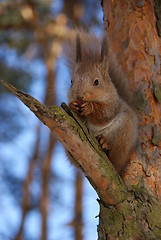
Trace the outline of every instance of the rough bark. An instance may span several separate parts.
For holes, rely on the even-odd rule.
[[[105,27],[108,25],[108,34],[114,51],[117,55],[118,59],[129,78],[129,83],[134,93],[134,101],[137,108],[140,122],[139,125],[139,135],[142,151],[141,159],[138,159],[138,156],[133,156],[133,158],[124,177],[127,185],[136,184],[140,181],[141,178],[144,178],[161,202],[161,172],[157,170],[161,168],[161,161],[159,161],[161,156],[161,125],[160,121],[161,111],[160,99],[161,93],[160,86],[161,82],[160,69],[160,59],[161,49],[160,40],[156,28],[154,10],[152,1],[117,1],[104,0],[103,3]]]
[[[99,228],[99,239],[160,239],[161,233],[161,228],[156,224],[161,221],[161,216],[156,222],[156,217],[158,216],[157,209],[152,211],[148,208],[153,208],[149,200],[150,196],[156,196],[157,202],[161,202],[161,160],[161,125],[160,121],[161,111],[161,87],[160,64],[161,47],[159,35],[159,1],[155,1],[156,5],[151,1],[135,1],[137,0],[128,1],[120,0],[122,1],[103,0],[102,5],[104,13],[104,25],[112,45],[114,51],[117,56],[118,60],[127,74],[129,79],[129,83],[134,93],[134,101],[135,105],[138,110],[139,122],[139,129],[140,149],[132,155],[130,162],[123,177],[125,183],[128,188],[135,189],[133,197],[129,202],[134,211],[129,218],[127,213],[122,213],[113,206],[108,207],[101,206]],[[147,191],[152,193],[147,197]],[[156,11],[157,23],[155,16]],[[151,226],[150,219],[153,223]],[[151,215],[149,219],[149,214]]]

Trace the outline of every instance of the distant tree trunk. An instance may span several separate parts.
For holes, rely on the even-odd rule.
[[[122,204],[107,206],[100,204],[100,218],[98,232],[100,240],[111,239],[161,239],[161,215],[156,222],[157,208],[155,209],[154,214],[151,214],[149,207],[152,208],[148,202],[146,191],[149,191],[149,197],[155,196],[158,202],[158,207],[161,200],[161,112],[161,85],[160,66],[161,42],[157,31],[155,13],[161,11],[161,3],[159,11],[159,1],[154,1],[135,0],[127,1],[123,0],[117,1],[107,0],[103,0],[102,5],[104,13],[104,25],[110,39],[114,51],[120,63],[127,74],[129,79],[129,84],[133,90],[134,94],[134,102],[139,114],[139,135],[141,146],[141,151],[132,155],[130,163],[123,177],[123,178],[128,189],[136,189],[132,199],[126,199],[127,205],[130,203],[133,210],[130,216],[123,208],[126,204]],[[142,208],[139,202],[143,203]],[[158,28],[159,31],[159,23]]]
[[[76,171],[75,189],[75,212],[74,210],[75,215],[74,217],[73,224],[75,236],[75,240],[83,240],[82,229],[83,224],[82,211],[82,191],[83,183],[82,185],[83,180],[82,175],[80,172],[81,171]]]

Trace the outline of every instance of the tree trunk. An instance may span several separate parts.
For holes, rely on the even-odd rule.
[[[128,199],[117,205],[113,206],[105,206],[100,203],[100,218],[98,230],[99,235],[99,239],[161,239],[161,215],[156,222],[157,213],[161,200],[161,141],[161,125],[160,121],[161,113],[161,92],[160,59],[161,49],[160,40],[157,32],[155,14],[154,8],[159,7],[159,5],[154,6],[153,1],[138,1],[134,0],[128,1],[123,0],[117,1],[107,0],[103,0],[102,5],[104,13],[104,25],[110,39],[114,51],[118,59],[129,79],[129,84],[133,90],[134,94],[134,104],[138,110],[139,120],[139,135],[141,148],[138,148],[136,152],[131,156],[131,160],[123,177],[125,183],[129,190],[132,189],[134,190],[132,198]],[[152,204],[151,200],[155,195],[158,206]],[[125,211],[125,206],[130,207],[132,211]]]

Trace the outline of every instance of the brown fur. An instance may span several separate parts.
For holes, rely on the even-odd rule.
[[[72,74],[73,74],[75,67],[77,63],[76,58],[76,39],[78,34],[79,34],[81,43],[82,54],[82,58],[81,59],[84,63],[87,62],[91,61],[94,63],[96,63],[100,61],[100,54],[101,40],[98,39],[94,34],[90,35],[83,31],[84,30],[78,31],[80,30],[75,30],[69,35],[71,36],[67,36],[63,49],[66,59],[67,60],[66,63],[71,73]]]
[[[90,63],[95,64],[99,63],[105,59],[105,55],[108,60],[109,68],[108,70],[109,74],[109,75],[118,92],[118,93],[122,99],[126,101],[129,105],[133,107],[132,98],[132,93],[128,85],[128,80],[120,65],[119,65],[115,55],[112,50],[110,46],[108,37],[106,33],[102,39],[97,37],[94,33],[90,35],[82,30],[75,30],[67,37],[63,48],[65,57],[66,59],[66,64],[72,75],[73,73],[77,63],[76,57],[77,53],[76,42],[77,35],[79,34],[81,43],[82,55],[81,61],[84,63]],[[103,46],[103,51],[101,51],[101,46]],[[104,62],[105,66],[107,65],[106,61],[105,63]],[[103,71],[105,70],[103,67]]]
[[[83,117],[88,127],[100,141],[102,148],[106,151],[108,148],[108,154],[111,161],[116,169],[119,173],[123,170],[128,162],[130,152],[135,145],[137,134],[137,116],[131,106],[131,93],[127,84],[128,81],[117,62],[115,57],[110,47],[107,35],[106,34],[102,40],[97,39],[95,35],[88,35],[87,33],[80,31],[81,32],[75,31],[74,35],[70,36],[65,48],[65,53],[68,61],[68,65],[72,74],[72,85],[68,93],[69,106],[74,111],[82,118]]]

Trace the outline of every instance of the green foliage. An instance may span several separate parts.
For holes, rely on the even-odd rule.
[[[29,47],[29,44],[33,43],[33,37],[32,32],[23,30],[23,29],[20,31],[14,31],[13,29],[10,29],[6,30],[0,30],[0,46],[3,47],[11,49],[14,49],[18,55],[22,55],[26,52],[28,47]]]
[[[25,60],[22,55],[26,53],[27,49],[32,42],[32,35],[31,31],[26,31],[26,24],[20,13],[20,7],[18,8],[17,6],[6,1],[5,4],[0,3],[0,65],[0,78],[9,83],[11,83],[18,88],[24,91],[29,91],[32,81],[32,72],[30,72],[30,69],[24,69]],[[13,104],[11,95],[5,87],[0,83],[0,91],[1,95],[0,100],[0,142],[4,142],[11,141],[24,129],[23,117],[20,113],[16,107],[16,104]],[[12,51],[14,52],[14,58],[12,61]],[[20,61],[20,56],[22,57]]]
[[[17,27],[21,25],[21,24],[25,22],[24,21],[22,17],[18,8],[14,7],[13,6],[9,4],[9,5],[5,6],[7,7],[3,7],[1,8],[0,21],[0,27],[9,27],[10,24],[11,26],[11,24]]]
[[[0,142],[4,142],[11,141],[21,133],[24,128],[23,117],[22,115],[16,107],[16,100],[7,89],[1,83],[0,86],[0,95],[1,93],[0,100]],[[32,78],[32,77],[31,73],[21,67],[19,68],[8,66],[1,58],[0,60],[0,78],[5,80],[6,82],[11,83],[18,88],[26,92],[28,92],[31,84]],[[11,100],[13,97],[13,101]]]
[[[17,107],[16,101],[15,97],[8,93],[9,94],[1,94],[0,97],[0,143],[6,143],[10,141],[12,141],[21,133],[25,126],[22,114]]]
[[[1,79],[6,81],[6,82],[10,83],[19,89],[23,90],[24,91],[28,91],[31,83],[32,77],[30,72],[28,72],[22,68],[19,68],[11,67],[4,63],[1,58],[0,63],[0,70],[1,76],[0,74]],[[10,93],[1,83],[0,86],[0,92],[6,92]]]

